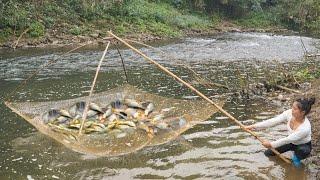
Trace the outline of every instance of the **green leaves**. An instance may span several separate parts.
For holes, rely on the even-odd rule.
[[[29,33],[31,37],[39,37],[44,35],[45,33],[45,28],[43,24],[39,22],[34,22],[30,24],[29,29]]]

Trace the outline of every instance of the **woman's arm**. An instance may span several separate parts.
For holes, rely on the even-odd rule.
[[[251,126],[253,126],[253,128],[258,129],[270,127],[274,126],[283,122],[287,121],[291,113],[291,109],[286,111],[285,111],[281,114],[273,118],[257,123]]]
[[[302,128],[298,129],[288,136],[284,138],[282,138],[276,141],[274,141],[270,143],[273,148],[276,148],[286,144],[288,144],[296,142],[304,138],[309,135],[309,134],[311,130],[312,129],[306,128]]]

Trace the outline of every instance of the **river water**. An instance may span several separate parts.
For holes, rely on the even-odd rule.
[[[305,168],[297,169],[283,162],[277,158],[266,158],[263,153],[265,149],[259,142],[242,130],[221,113],[216,113],[206,121],[191,128],[174,141],[162,145],[146,148],[130,154],[114,157],[96,157],[73,152],[52,139],[42,134],[20,117],[12,112],[1,101],[0,106],[0,153],[0,179],[154,179],[162,179],[166,178],[181,179],[307,179]],[[312,63],[303,59],[304,51],[301,40],[309,53],[319,53],[320,40],[305,37],[252,33],[227,33],[216,36],[208,37],[189,38],[156,44],[157,48],[171,57],[165,56],[152,49],[139,47],[145,53],[187,81],[193,83],[195,87],[208,96],[213,98],[220,97],[227,99],[223,108],[245,124],[249,124],[273,117],[288,107],[282,107],[267,103],[263,98],[255,97],[245,98],[233,95],[241,85],[241,77],[246,77],[249,82],[261,82],[269,75],[291,70]],[[92,47],[65,55],[55,63],[43,69],[22,88],[15,91],[17,86],[46,63],[53,59],[57,59],[66,49],[30,49],[13,51],[0,50],[0,94],[2,98],[9,94],[8,99],[16,101],[48,101],[68,99],[87,95],[94,75],[97,64],[102,54],[103,47]],[[201,99],[189,90],[166,75],[152,65],[147,63],[137,55],[125,48],[121,48],[127,70],[129,83],[145,91],[164,96],[182,99]],[[120,60],[116,50],[111,48],[108,52],[97,81],[96,92],[100,92],[126,83]],[[197,83],[189,70],[178,64],[185,63],[199,74],[213,82],[229,86],[232,90],[226,90],[222,88],[203,86]],[[279,125],[274,128],[258,132],[259,136],[271,140],[286,136],[285,125]]]

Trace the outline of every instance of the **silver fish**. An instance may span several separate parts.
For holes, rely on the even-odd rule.
[[[117,101],[111,102],[111,104],[110,104],[112,108],[119,109],[123,108],[124,104],[119,100],[115,100]]]
[[[147,116],[154,110],[154,104],[150,102],[147,106],[144,112],[144,115]]]
[[[112,122],[118,119],[118,117],[114,114],[113,114],[109,116],[108,121]]]
[[[101,113],[104,113],[101,107],[98,105],[92,102],[91,102],[89,106],[90,109],[93,110],[97,111]]]
[[[70,118],[63,116],[61,116],[56,119],[56,120],[59,124],[63,124],[67,123],[70,119]]]
[[[151,119],[154,121],[158,121],[163,120],[164,116],[163,114],[159,114],[155,116]]]
[[[126,125],[132,127],[136,127],[135,123],[131,121],[121,121],[117,123],[121,125]]]
[[[179,118],[179,126],[182,127],[186,125],[187,123],[187,121],[183,118]]]
[[[108,108],[104,114],[103,114],[102,118],[106,118],[112,115],[112,108],[110,108],[112,107]]]
[[[127,108],[124,112],[126,113],[129,118],[138,118],[139,116],[139,111],[138,113],[137,109],[131,108]]]
[[[169,125],[168,124],[164,122],[159,122],[161,123],[157,123],[155,126],[160,129],[168,129]]]
[[[78,102],[74,104],[74,105],[69,108],[70,115],[71,114],[74,118],[77,114],[78,115],[82,116],[83,113],[85,108],[85,102],[81,101],[82,102]]]
[[[55,109],[52,109],[50,110],[44,114],[42,115],[42,119],[46,124],[53,121],[59,117],[60,115],[59,110]]]
[[[72,118],[72,117],[68,111],[63,109],[60,109],[59,112],[61,116],[66,116],[64,117]]]
[[[79,102],[78,102],[69,108],[69,111],[72,117],[75,117],[76,115],[80,115],[82,116],[84,112],[85,108],[85,104],[87,104],[83,101]],[[99,113],[103,113],[103,112],[102,108],[98,105],[94,103],[91,102],[89,106],[89,108],[87,112],[87,117],[90,117],[95,115]]]
[[[144,108],[141,103],[140,103],[137,101],[133,99],[124,99],[124,103],[128,106],[130,107],[144,109]]]

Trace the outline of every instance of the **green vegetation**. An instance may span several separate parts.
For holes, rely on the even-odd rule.
[[[121,35],[141,33],[149,34],[159,36],[172,37],[181,36],[187,31],[208,30],[220,25],[223,21],[228,21],[243,27],[252,28],[264,28],[283,27],[309,34],[315,36],[320,36],[320,1],[314,0],[203,0],[33,0],[29,1],[15,0],[8,0],[0,4],[0,41],[4,41],[11,37],[17,37],[23,32],[28,29],[27,37],[34,38],[41,37],[48,33],[75,35],[87,35],[98,31],[103,34],[110,29],[116,33]]]
[[[296,73],[295,71],[295,76],[301,80],[301,81],[305,81],[309,80],[316,79],[320,78],[320,69],[314,66],[311,68],[312,67],[307,67],[299,69]]]

